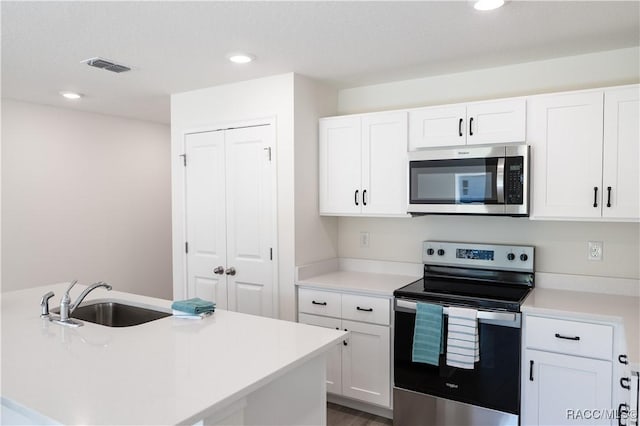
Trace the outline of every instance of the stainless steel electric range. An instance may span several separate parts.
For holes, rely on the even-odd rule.
[[[456,425],[518,425],[520,408],[521,305],[534,285],[534,247],[425,241],[423,247],[424,278],[395,291],[394,358],[394,425]],[[448,307],[465,307],[477,310],[477,323],[480,357],[471,370],[446,365],[446,344],[438,366],[411,361],[417,303],[429,303],[443,306],[443,335],[446,336]]]

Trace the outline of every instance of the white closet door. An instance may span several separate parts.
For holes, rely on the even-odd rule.
[[[185,148],[188,164],[186,168],[186,237],[189,247],[187,255],[187,285],[188,297],[197,297],[215,301],[218,308],[227,309],[227,289],[225,275],[214,274],[213,269],[220,266],[224,267],[226,263],[225,184],[225,159],[224,132],[205,132],[185,135]]]
[[[270,317],[274,316],[273,297],[273,262],[270,257],[273,245],[272,178],[273,164],[269,158],[273,149],[273,129],[271,125],[227,130],[225,134],[227,177],[226,183],[227,199],[227,269],[235,268],[235,274],[227,274],[229,310]]]

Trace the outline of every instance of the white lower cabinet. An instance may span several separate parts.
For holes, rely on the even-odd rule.
[[[612,402],[612,327],[606,325],[534,316],[525,316],[523,335],[521,425],[611,425],[615,412]]]
[[[312,290],[300,288],[298,293],[299,307],[298,322],[312,325],[349,331],[349,336],[329,352],[327,362],[327,391],[334,394],[389,408],[391,407],[391,342],[390,319],[390,299],[384,298],[325,291]],[[338,313],[335,308],[336,296],[341,301]],[[319,312],[318,308],[326,308],[326,313]],[[308,299],[312,303],[305,303]]]

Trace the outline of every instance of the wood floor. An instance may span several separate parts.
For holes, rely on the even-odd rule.
[[[327,426],[392,426],[392,420],[339,405],[331,403],[327,403]]]

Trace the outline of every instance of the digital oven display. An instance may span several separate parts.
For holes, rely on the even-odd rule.
[[[494,250],[464,249],[456,249],[456,258],[461,259],[485,260],[494,261]]]

